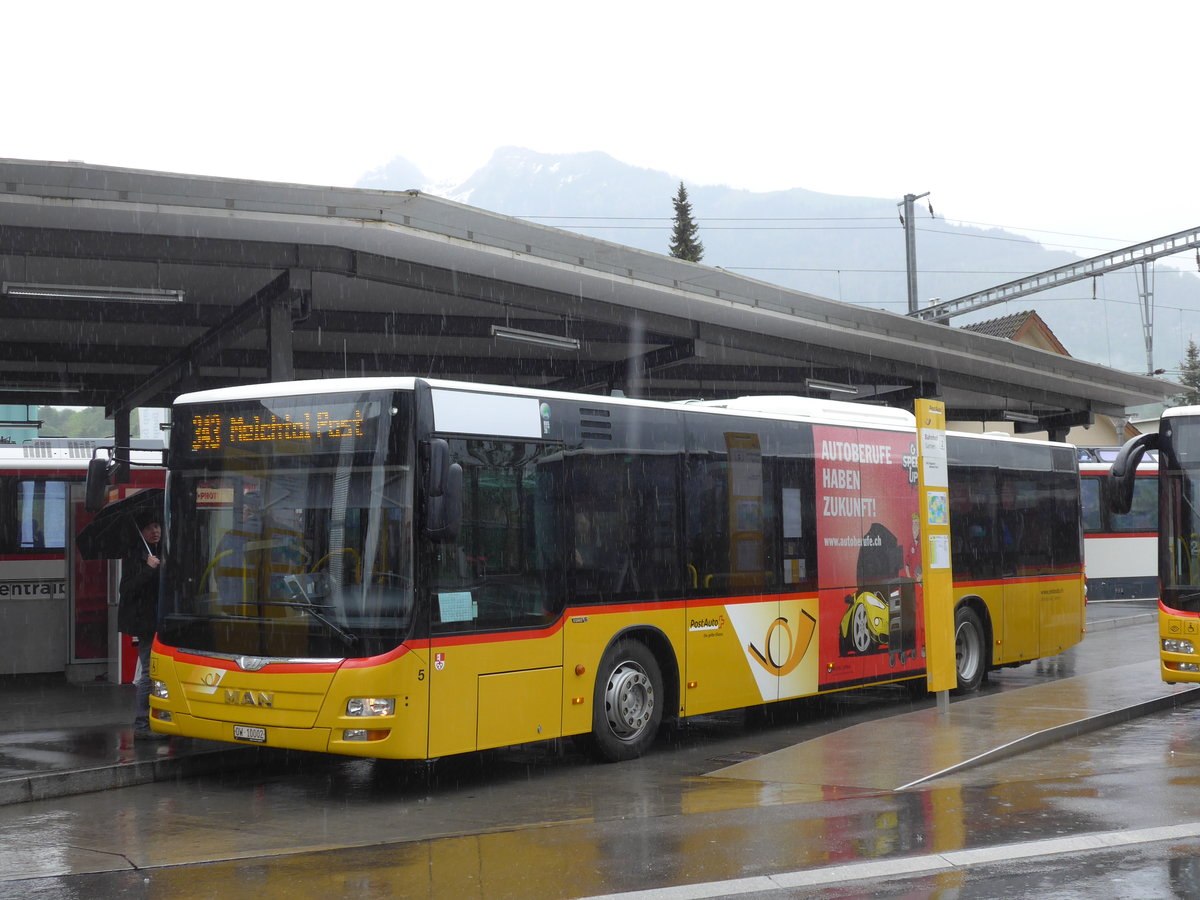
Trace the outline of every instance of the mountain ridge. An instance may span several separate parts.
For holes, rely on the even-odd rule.
[[[904,233],[895,199],[824,194],[802,188],[760,193],[721,185],[691,184],[684,181],[705,248],[703,264],[832,299],[904,313],[907,309]],[[599,150],[555,155],[507,145],[496,150],[488,163],[457,185],[431,185],[415,166],[400,157],[364,176],[356,187],[403,190],[415,187],[457,202],[665,255],[672,225],[672,199],[682,179],[665,172],[628,165]],[[1128,371],[1145,371],[1146,364],[1136,276],[1132,268],[1106,275],[1102,280],[1078,282],[953,318],[951,325],[967,325],[1029,309],[1038,312],[1073,356]],[[921,204],[916,209],[918,288],[922,302],[952,299],[1086,258],[1075,253],[1047,248],[1025,235],[999,228],[953,223]],[[1180,346],[1168,346],[1156,334],[1155,365],[1172,370],[1183,357],[1184,316],[1199,326],[1200,280],[1191,274],[1160,266],[1154,289],[1156,307],[1180,309]]]

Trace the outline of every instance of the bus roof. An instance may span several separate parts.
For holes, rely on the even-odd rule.
[[[479,383],[424,379],[431,387],[446,390],[536,398],[568,398],[590,403],[602,402],[652,408],[683,408],[718,413],[733,413],[851,425],[912,430],[915,426],[915,415],[905,410],[887,407],[789,395],[750,396],[721,400],[695,400],[668,402]],[[177,398],[176,405],[247,400],[263,397],[279,397],[388,390],[413,390],[418,379],[414,377],[358,377],[255,384],[184,394]]]
[[[302,380],[297,381],[258,383],[188,393],[178,396],[175,401],[175,405],[246,400],[264,397],[277,397],[387,390],[412,390],[417,379],[413,377],[357,377],[355,378]]]
[[[811,419],[823,422],[847,422],[853,424],[903,428],[908,429],[915,427],[915,415],[905,410],[887,407],[788,395],[766,395],[762,396],[747,396],[725,400],[699,401],[683,401],[676,405],[743,412],[754,412],[783,417]]]
[[[435,389],[542,399],[562,398],[594,403],[602,402],[633,407],[690,409],[718,414],[735,414],[853,426],[913,431],[916,424],[914,413],[890,407],[790,395],[747,396],[720,400],[691,400],[666,402],[616,396],[585,394],[483,383],[418,378],[414,376],[382,376],[320,379],[251,384],[183,394],[176,399],[176,405],[251,400],[257,398],[395,390],[413,390],[419,379]],[[1055,445],[1059,442],[1032,439],[1003,432],[979,433],[947,431],[958,436],[989,440],[1019,441]]]
[[[1186,416],[1200,416],[1200,406],[1180,406],[1178,407],[1171,407],[1164,410],[1161,414],[1161,418],[1166,418]]]
[[[60,438],[38,438],[17,444],[0,444],[0,467],[20,466],[24,468],[50,467],[55,468],[85,468],[94,455],[108,457],[115,446],[112,438]],[[165,443],[161,440],[136,439],[132,441],[132,453],[134,461],[144,465],[161,465]]]

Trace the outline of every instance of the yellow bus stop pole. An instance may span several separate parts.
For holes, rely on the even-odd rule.
[[[936,694],[939,713],[947,715],[949,707],[948,692],[957,685],[952,577],[950,547],[948,474],[945,429],[945,405],[940,401],[916,400],[916,415],[918,430],[919,494],[922,540],[922,559],[927,679],[928,689]]]

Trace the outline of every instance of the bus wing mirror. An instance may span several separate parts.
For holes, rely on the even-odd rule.
[[[460,464],[454,463],[448,467],[443,477],[442,493],[435,495],[427,493],[425,509],[425,534],[435,542],[444,543],[452,542],[457,539],[461,522],[461,500],[462,468]]]
[[[1140,435],[1127,441],[1120,449],[1104,481],[1105,489],[1105,500],[1110,511],[1117,514],[1126,514],[1131,509],[1137,468],[1146,451],[1159,449],[1159,433],[1154,432]]]
[[[436,438],[430,440],[425,444],[426,466],[426,491],[428,496],[441,496],[444,491],[445,481],[450,465],[450,453],[447,440]]]
[[[425,494],[425,514],[424,529],[427,536],[437,542],[451,542],[457,538],[461,522],[462,486],[462,466],[458,463],[452,463],[448,443],[443,439],[433,439],[428,442]]]
[[[84,508],[87,513],[96,513],[105,505],[110,467],[110,461],[102,457],[93,457],[89,462],[86,476],[85,487]]]

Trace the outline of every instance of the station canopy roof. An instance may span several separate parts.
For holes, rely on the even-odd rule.
[[[671,400],[773,394],[804,394],[909,408],[918,396],[942,399],[952,420],[1002,420],[1006,410],[1028,418],[1017,430],[1058,430],[1172,395],[1176,386],[982,334],[814,296],[723,271],[531,223],[413,191],[389,192],[179,175],[73,163],[0,160],[0,402],[104,406],[110,415],[139,406],[166,406],[183,391],[272,380],[386,374],[423,376]]]

